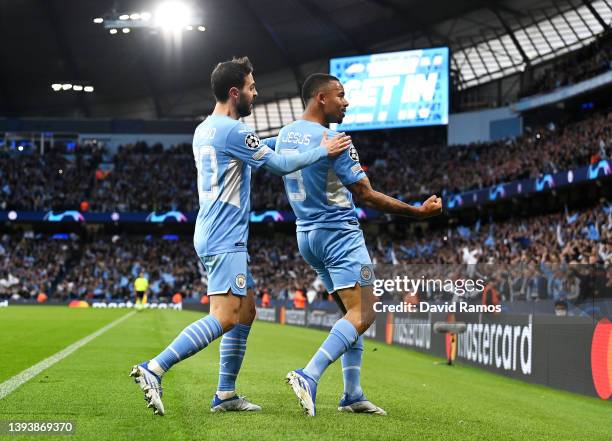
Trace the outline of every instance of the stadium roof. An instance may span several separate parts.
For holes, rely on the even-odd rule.
[[[286,94],[297,93],[297,85],[308,72],[308,62],[318,62],[318,70],[326,69],[325,59],[332,56],[447,45],[451,47],[457,88],[465,88],[520,70],[526,66],[586,44],[611,23],[612,12],[610,0],[499,0],[486,2],[473,0],[431,0],[426,2],[411,0],[184,0],[202,13],[206,32],[183,32],[180,43],[142,29],[114,35],[92,19],[116,12],[141,11],[154,8],[158,0],[98,0],[94,2],[75,0],[0,0],[0,34],[4,43],[0,47],[0,116],[118,116],[141,115],[144,99],[151,103],[151,117],[189,116],[180,109],[185,98],[200,100],[202,111],[210,106],[209,73],[216,62],[237,55],[248,55],[255,64],[258,77],[276,72],[288,72],[280,83],[288,84]],[[53,83],[92,85],[96,92],[55,92],[50,88]]]

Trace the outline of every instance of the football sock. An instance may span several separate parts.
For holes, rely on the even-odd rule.
[[[211,314],[199,320],[194,322],[185,328],[175,339],[172,343],[157,356],[152,361],[156,362],[166,372],[176,363],[193,355],[206,347],[223,333],[221,325],[217,319]]]
[[[147,366],[147,369],[160,377],[165,373],[165,370],[160,366],[158,362],[153,359],[148,362],[146,368]]]
[[[327,338],[312,358],[308,364],[303,370],[305,373],[317,382],[327,367],[335,361],[353,345],[358,340],[359,335],[355,327],[347,319],[341,319],[336,322]]]
[[[236,392],[233,390],[231,391],[217,391],[216,394],[218,398],[222,400],[226,400],[228,399],[236,396]]]
[[[355,398],[360,397],[363,393],[360,382],[360,378],[363,352],[364,351],[363,338],[361,335],[356,342],[342,355],[341,359],[344,384],[344,392],[348,397]]]
[[[219,371],[218,392],[234,391],[237,376],[240,370],[243,359],[245,354],[247,341],[251,326],[241,324],[237,324],[232,330],[223,335],[220,345],[220,362]],[[224,399],[220,395],[219,398]]]

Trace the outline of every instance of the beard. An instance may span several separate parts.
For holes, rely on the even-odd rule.
[[[333,117],[328,117],[326,118],[327,124],[331,124],[333,123],[337,124],[341,124],[344,118],[343,116],[331,116]]]
[[[242,94],[240,94],[238,99],[236,103],[236,108],[238,113],[240,117],[245,117],[250,115],[251,114],[252,104],[252,100],[250,103],[246,96]]]

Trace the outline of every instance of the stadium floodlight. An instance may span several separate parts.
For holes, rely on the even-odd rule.
[[[83,86],[79,85],[74,85],[73,88],[74,91],[78,91],[79,92],[83,90]]]
[[[169,31],[178,31],[184,28],[191,23],[192,16],[190,8],[186,4],[179,1],[168,1],[160,4],[155,11],[155,25]]]
[[[141,29],[172,31],[175,35],[180,32],[197,30],[201,31],[205,31],[204,23],[202,17],[201,11],[195,9],[186,2],[179,0],[165,0],[159,4],[153,13],[146,11],[124,11],[118,12],[114,10],[105,14],[101,17],[93,19],[94,23],[100,24],[113,35],[120,33],[127,34],[133,31],[137,32]]]
[[[85,92],[90,93],[94,92],[94,87],[92,86],[85,86],[84,89]]]
[[[72,84],[68,83],[66,83],[62,85],[62,90],[68,90],[72,89]]]
[[[62,85],[60,84],[54,83],[56,84],[52,84],[51,87],[55,92],[56,90],[56,92],[61,90],[62,89]]]

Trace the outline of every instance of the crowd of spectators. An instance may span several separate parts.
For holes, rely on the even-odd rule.
[[[409,133],[396,131],[365,135],[355,134],[354,141],[362,164],[375,188],[403,200],[413,200],[435,193],[440,194],[491,186],[499,183],[584,166],[612,154],[612,113],[598,115],[558,128],[551,124],[547,127],[530,130],[515,140],[460,146],[415,146]],[[114,156],[88,153],[65,155],[54,153],[41,154],[0,153],[0,209],[47,210],[59,208],[86,211],[197,211],[198,204],[196,172],[191,146],[181,145],[164,150],[161,145],[147,146],[144,142],[120,148]],[[290,209],[281,179],[260,169],[252,176],[251,208],[255,210],[276,209]]]
[[[68,261],[78,248],[77,244],[71,240],[51,240],[47,237],[29,231],[19,235],[0,235],[0,298],[15,297],[35,298],[41,294],[48,295],[52,293],[54,282],[64,273]]]
[[[87,199],[94,178],[95,162],[100,159],[97,155],[72,154],[68,155],[53,151],[44,154],[0,151],[0,210],[17,210],[44,211],[56,209],[79,209],[81,202]]]
[[[198,203],[196,173],[191,145],[184,144],[165,149],[159,144],[149,147],[144,142],[129,146],[120,147],[112,162],[113,167],[108,173],[100,174],[94,181],[90,199],[90,210],[103,212],[116,211],[166,211],[170,210],[195,211]]]
[[[64,299],[88,299],[107,300],[114,299],[127,300],[133,297],[133,283],[142,271],[149,284],[150,299],[154,301],[170,299],[175,293],[179,293],[184,297],[198,297],[206,291],[205,287],[202,267],[198,263],[191,241],[186,239],[180,240],[175,237],[165,238],[117,236],[106,236],[83,244],[80,257],[58,284],[55,296]]]
[[[471,226],[462,226],[442,231],[423,232],[420,238],[407,238],[390,233],[365,234],[370,254],[380,276],[389,276],[394,273],[413,274],[420,272],[431,278],[457,278],[479,265],[482,271],[496,281],[500,300],[508,301],[517,300],[554,299],[576,300],[580,291],[584,295],[586,283],[581,288],[566,277],[569,268],[573,268],[574,282],[580,272],[583,279],[595,279],[596,268],[610,268],[612,264],[612,204],[605,202],[588,210],[515,219],[503,222],[488,222],[485,226],[479,222]],[[274,299],[293,298],[297,290],[306,293],[309,300],[328,298],[321,282],[298,254],[294,241],[290,238],[282,242],[282,266],[270,265],[262,282],[257,289],[261,296],[266,288]],[[592,296],[604,291],[612,298],[612,273],[608,270],[606,282],[599,282],[597,293],[592,288],[587,294]],[[256,248],[264,257],[272,246]],[[281,283],[269,285],[268,280],[277,280]],[[538,278],[538,284],[533,284],[533,277]],[[259,270],[256,266],[254,272],[257,278]],[[408,264],[411,271],[404,270]]]
[[[410,135],[399,132],[381,132],[375,136],[355,134],[353,139],[362,163],[374,187],[380,191],[406,201],[436,193],[441,194],[484,188],[504,182],[538,176],[543,173],[552,173],[587,165],[600,159],[610,158],[612,154],[612,112],[605,115],[600,115],[559,128],[551,124],[544,128],[527,130],[526,134],[514,140],[452,147],[435,145],[426,147],[411,145]],[[254,177],[252,204],[255,209],[275,207],[288,208],[281,181],[269,174],[258,172]]]
[[[392,134],[385,140],[364,139],[365,150],[358,146],[360,153],[364,151],[364,162],[370,165],[368,172],[373,185],[388,193],[405,200],[434,193],[454,192],[487,187],[512,180],[537,177],[542,173],[550,173],[587,165],[597,158],[609,158],[612,151],[612,113],[604,116],[597,116],[559,129],[553,126],[537,130],[527,130],[525,135],[513,140],[477,145],[447,147],[433,146],[427,148],[401,147],[401,140],[395,140]],[[357,138],[357,145],[361,146],[362,140]]]
[[[489,222],[418,233],[394,233],[390,227],[386,231],[366,232],[366,240],[378,274],[385,277],[407,265],[426,269],[423,276],[455,278],[479,264],[493,264],[489,280],[496,280],[496,290],[501,301],[552,299],[576,300],[585,288],[575,281],[590,278],[576,269],[572,282],[564,276],[570,268],[610,268],[612,263],[612,205],[606,201],[596,206],[585,210],[514,219],[502,222]],[[198,299],[207,291],[207,275],[197,258],[190,237],[101,236],[91,242],[74,238],[67,240],[48,240],[29,232],[21,237],[5,235],[0,243],[0,297],[13,295],[30,298],[42,292],[60,299],[112,299],[127,300],[133,296],[133,282],[142,271],[149,282],[150,297],[154,300],[168,300],[177,292],[184,297]],[[252,234],[249,244],[251,258],[250,265],[255,281],[256,295],[278,301],[291,301],[298,295],[304,295],[311,301],[329,299],[322,282],[299,254],[294,236],[278,232],[272,235]],[[597,286],[608,286],[607,291],[612,290],[612,274],[607,274],[608,279]]]
[[[461,226],[441,232],[426,233],[419,239],[398,240],[389,237],[377,240],[372,252],[373,258],[382,272],[393,273],[397,272],[416,273],[431,278],[482,278],[488,281],[490,291],[494,291],[496,295],[481,299],[482,292],[475,291],[479,301],[488,302],[495,296],[495,302],[522,300],[553,300],[567,307],[567,302],[589,302],[596,298],[612,298],[612,204],[604,202],[597,206],[583,211],[552,214],[529,218],[515,219],[504,222],[491,222],[482,226],[480,222],[468,227]],[[442,292],[420,292],[426,299],[440,299]],[[407,264],[412,269],[406,272]]]

